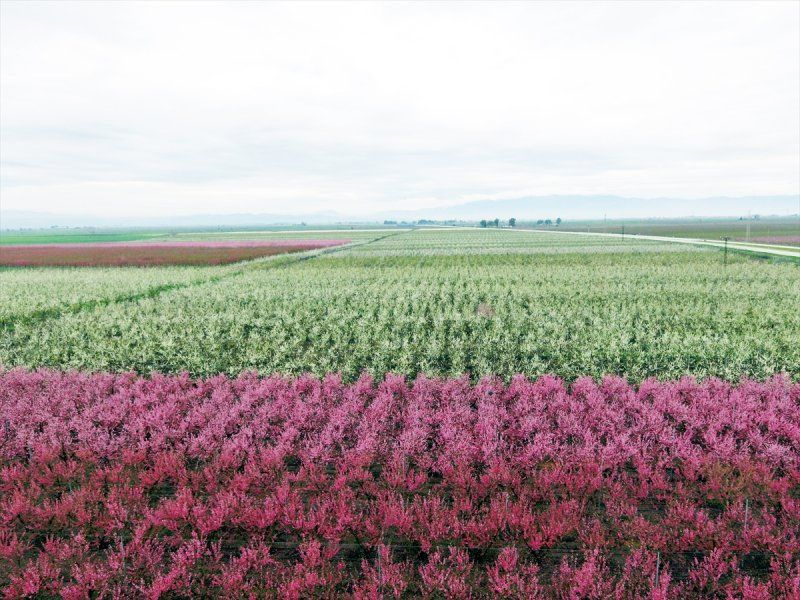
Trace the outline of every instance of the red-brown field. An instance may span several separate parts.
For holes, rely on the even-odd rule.
[[[343,244],[349,240],[272,240],[268,241],[240,241],[131,243],[125,242],[109,243],[55,244],[0,246],[0,265],[5,266],[146,266],[169,265],[214,265],[225,264],[272,255],[304,251]]]

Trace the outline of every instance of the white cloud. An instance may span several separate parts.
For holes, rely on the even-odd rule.
[[[688,197],[800,193],[800,4],[779,2],[683,3],[382,4],[378,3],[5,3],[0,20],[0,194],[2,208],[116,215],[187,214],[197,212],[289,212],[324,209],[353,213],[457,203],[460,199],[524,194],[581,193]]]

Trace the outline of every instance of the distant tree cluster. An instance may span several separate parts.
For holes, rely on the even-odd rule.
[[[493,227],[501,227],[501,219],[495,218],[493,219],[482,219],[479,223],[480,227],[484,228]],[[540,219],[536,221],[536,224],[540,226],[550,226],[554,224],[557,226],[561,225],[562,220],[559,216],[554,222],[552,219]],[[517,218],[509,218],[507,222],[507,226],[512,228],[517,226]]]
[[[484,219],[480,221],[480,226],[484,228],[492,226],[499,228],[500,226],[500,221],[499,217],[492,220],[488,220]],[[513,218],[508,221],[509,226],[512,227],[516,225],[516,219]]]
[[[538,225],[551,226],[554,222],[550,219],[540,219],[535,223]],[[559,226],[562,222],[562,220],[559,216],[555,221],[556,226]]]

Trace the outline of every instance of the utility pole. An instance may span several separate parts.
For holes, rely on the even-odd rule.
[[[624,237],[625,233],[624,228],[625,230],[624,223],[622,226],[622,241],[624,241]]]
[[[746,225],[746,241],[749,242],[750,240],[750,229],[751,213],[749,210],[748,215],[748,217]]]
[[[724,239],[724,266],[727,266],[728,244],[728,240],[730,238],[726,236],[722,239]]]

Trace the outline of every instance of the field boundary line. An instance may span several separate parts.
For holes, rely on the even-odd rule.
[[[331,254],[375,242],[414,230],[410,229],[395,232],[369,240],[322,249],[316,249],[301,253],[277,255],[266,260],[258,258],[229,265],[229,271],[182,283],[170,283],[153,286],[136,293],[81,301],[64,306],[47,308],[34,311],[22,317],[16,317],[0,320],[0,331],[13,332],[18,325],[29,325],[114,304],[122,304],[157,297],[168,292],[208,284],[212,284],[256,270],[263,270],[285,268],[325,255]]]

